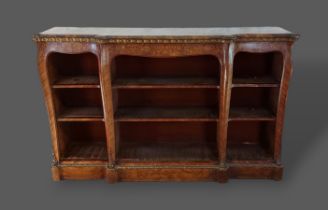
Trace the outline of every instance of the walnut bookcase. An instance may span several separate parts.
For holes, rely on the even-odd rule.
[[[281,180],[283,168],[280,159],[283,122],[288,86],[292,71],[291,48],[298,35],[276,27],[242,28],[68,28],[56,27],[33,36],[38,48],[38,65],[48,111],[52,138],[54,160],[52,170],[53,180],[76,179],[105,179],[109,182],[128,181],[212,181],[225,182],[230,178],[252,178]]]

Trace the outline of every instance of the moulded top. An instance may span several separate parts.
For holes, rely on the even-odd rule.
[[[176,38],[177,39],[236,39],[240,38],[244,39],[251,38],[286,38],[292,41],[298,38],[298,34],[293,33],[280,27],[229,27],[221,28],[217,27],[201,28],[116,28],[94,27],[53,27],[36,35],[37,38],[50,37],[84,37],[100,39],[137,38],[159,38],[164,39],[168,38],[172,39]],[[37,41],[48,41],[46,40],[42,40],[34,39]]]
[[[264,34],[268,34],[272,35],[277,34],[279,35],[284,34],[293,34],[289,31],[279,27],[233,27],[221,28],[217,27],[205,28],[116,28],[94,27],[54,27],[40,33],[46,35],[85,35],[108,36],[228,36],[250,34],[255,34],[259,35]]]

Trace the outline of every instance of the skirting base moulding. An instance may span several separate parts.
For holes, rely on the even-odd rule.
[[[38,51],[38,66],[50,123],[53,154],[52,180],[63,180],[104,179],[111,183],[123,181],[209,181],[226,182],[231,178],[244,178],[281,180],[283,172],[281,160],[281,142],[285,108],[289,81],[292,73],[291,48],[299,36],[279,27],[207,28],[89,28],[55,27],[34,36]]]

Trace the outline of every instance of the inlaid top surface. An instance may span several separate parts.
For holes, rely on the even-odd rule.
[[[211,28],[105,28],[83,27],[55,27],[40,33],[39,35],[50,36],[84,36],[125,37],[143,37],[152,36],[150,37],[159,36],[168,36],[172,37],[179,36],[185,37],[190,36],[203,36],[207,37],[238,36],[251,35],[261,36],[259,35],[295,36],[296,34],[291,33],[291,32],[279,27],[239,27],[219,28],[215,27]]]

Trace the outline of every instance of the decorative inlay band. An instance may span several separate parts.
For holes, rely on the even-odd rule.
[[[100,40],[95,38],[83,37],[46,37],[34,36],[33,39],[33,41],[38,42],[93,42],[100,43],[98,42],[102,40]]]
[[[293,42],[298,38],[288,37],[239,37],[232,39],[238,42]]]
[[[215,38],[201,39],[197,38],[183,39],[178,39],[180,38],[175,39],[167,38],[169,39],[161,38],[157,39],[149,38],[137,39],[139,38],[104,38],[82,37],[43,37],[38,35],[33,37],[34,42],[80,42],[85,43],[85,42],[105,44],[107,43],[124,44],[168,44],[172,43],[174,44],[178,43],[185,44],[183,43],[191,44],[195,43],[199,44],[206,43],[226,43],[232,40],[241,41],[249,41],[270,42],[292,42],[296,39],[292,37],[235,37]]]
[[[152,165],[150,166],[115,166],[116,169],[218,169],[221,168],[217,165],[179,165],[174,166],[164,165]]]
[[[176,165],[172,166],[168,165],[163,165],[135,166],[125,166],[102,164],[74,164],[76,163],[69,164],[65,164],[57,163],[57,164],[53,166],[62,167],[106,167],[109,169],[154,169],[218,169],[223,168],[218,165]]]
[[[102,164],[101,163],[99,164],[90,164],[92,163],[88,164],[79,163],[75,163],[65,164],[59,163],[56,165],[54,166],[61,167],[106,167],[107,165],[106,163]]]
[[[245,167],[241,164],[229,164],[228,166],[212,165],[142,165],[138,166],[134,165],[133,166],[125,165],[126,166],[118,165],[110,165],[106,163],[102,164],[95,164],[89,163],[91,164],[75,163],[68,163],[63,164],[53,159],[53,166],[60,167],[105,167],[109,169],[115,169],[113,170],[120,169],[212,169],[225,170],[230,167]],[[253,164],[247,164],[247,167],[282,167],[278,164],[273,163],[259,164],[255,163]]]

